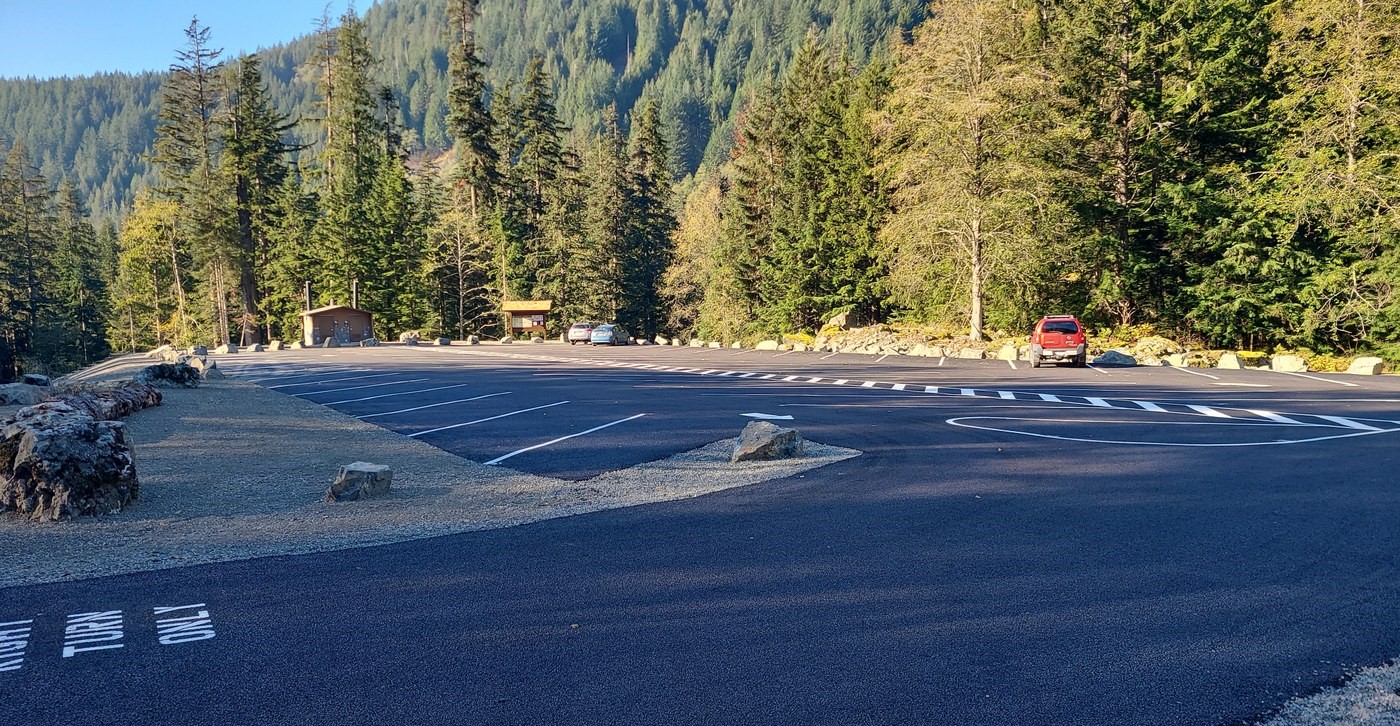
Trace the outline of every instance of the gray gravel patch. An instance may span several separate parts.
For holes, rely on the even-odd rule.
[[[141,484],[139,503],[118,514],[47,524],[28,524],[12,514],[0,515],[0,540],[5,543],[0,588],[270,556],[330,551],[511,526],[608,509],[683,499],[788,476],[859,455],[858,451],[808,442],[804,458],[732,465],[727,461],[734,440],[721,441],[665,459],[575,482],[525,474],[506,468],[485,466],[315,404],[236,380],[208,381],[198,389],[164,389],[164,404],[126,418]],[[387,498],[330,505],[320,501],[339,466],[356,460],[387,464],[394,469],[393,491]]]

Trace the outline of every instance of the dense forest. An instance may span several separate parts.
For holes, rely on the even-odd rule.
[[[107,353],[159,344],[294,337],[304,281],[320,302],[348,301],[354,285],[383,337],[408,329],[500,335],[499,300],[533,296],[555,300],[558,321],[606,316],[647,335],[660,331],[727,341],[816,329],[833,313],[940,325],[977,339],[1020,329],[1046,311],[1078,313],[1097,328],[1155,328],[1199,345],[1373,352],[1400,359],[1400,9],[1395,4],[1317,0],[1080,0],[1035,4],[998,0],[897,3],[616,1],[599,3],[403,0],[329,20],[305,40],[245,58],[223,58],[196,20],[169,74],[0,85],[0,109],[27,90],[74,113],[46,130],[14,120],[0,183],[0,379],[22,367],[68,367]],[[100,93],[83,102],[84,81],[159,88],[113,114]],[[140,124],[117,115],[155,116],[155,141],[137,151]],[[83,194],[122,213],[85,218]],[[121,156],[133,182],[104,191]]]

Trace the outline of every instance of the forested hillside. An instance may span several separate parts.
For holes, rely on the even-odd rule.
[[[734,117],[749,97],[778,76],[810,32],[818,33],[859,63],[921,17],[922,0],[551,0],[483,0],[476,33],[489,87],[497,90],[523,78],[531,58],[539,54],[556,93],[561,123],[567,128],[594,129],[602,123],[604,108],[614,103],[624,128],[637,101],[654,95],[674,150],[672,162],[678,172],[694,171],[704,157],[717,162],[727,153]],[[46,179],[72,178],[96,215],[115,218],[129,210],[134,192],[154,182],[149,158],[155,138],[159,87],[167,72],[132,75],[117,74],[40,81],[0,79],[0,142],[23,141]],[[365,34],[380,63],[372,70],[372,82],[392,89],[409,149],[443,151],[450,146],[446,130],[448,58],[444,35],[447,0],[393,0],[376,4],[364,13]],[[318,116],[316,34],[301,18],[285,19],[287,36],[302,38],[259,52],[272,107],[291,118],[310,120]],[[292,129],[292,139],[309,143],[316,139],[316,125],[307,122]],[[211,28],[211,46],[219,48],[219,28]]]
[[[629,1],[573,3],[444,0],[445,9],[411,0],[326,20],[313,36],[255,57],[227,58],[217,51],[217,31],[192,23],[167,75],[150,77],[157,100],[124,106],[86,82],[138,92],[131,78],[9,84],[60,104],[47,126],[42,112],[15,113],[33,135],[7,140],[0,175],[0,381],[24,368],[73,366],[111,349],[297,337],[305,283],[317,304],[349,301],[354,290],[384,338],[412,329],[455,336],[506,334],[502,300],[552,299],[554,329],[574,319],[614,319],[636,333],[735,341],[817,330],[832,314],[925,324],[976,340],[1022,331],[1044,312],[1076,313],[1098,330],[1166,333],[1197,346],[1347,353],[1370,351],[1400,361],[1400,21],[1400,4],[1316,0],[1073,0],[1035,5],[1012,0],[936,0],[924,14],[911,3]],[[85,187],[99,206],[130,199],[120,230],[83,217]],[[100,159],[116,159],[149,185],[135,195],[104,175]],[[140,150],[136,118],[158,118],[154,140]]]

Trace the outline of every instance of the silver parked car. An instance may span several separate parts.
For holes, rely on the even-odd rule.
[[[589,343],[591,339],[592,330],[602,324],[598,322],[586,321],[572,324],[566,334],[566,339],[569,344],[573,345],[579,342]]]

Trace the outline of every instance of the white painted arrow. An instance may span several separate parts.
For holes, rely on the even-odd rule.
[[[793,420],[793,415],[777,415],[761,413],[746,413],[740,415],[747,417],[764,420]]]

